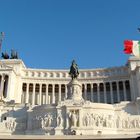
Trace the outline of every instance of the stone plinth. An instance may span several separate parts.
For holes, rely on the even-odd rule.
[[[68,99],[71,99],[75,101],[82,101],[83,100],[82,93],[82,85],[77,79],[73,79],[73,81],[72,79],[68,85]]]

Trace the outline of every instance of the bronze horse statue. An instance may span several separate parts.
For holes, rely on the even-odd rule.
[[[9,57],[8,53],[5,52],[4,54],[2,51],[2,58],[5,59],[9,59]]]

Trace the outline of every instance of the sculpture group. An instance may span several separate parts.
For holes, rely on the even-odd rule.
[[[15,50],[11,50],[11,56],[8,56],[10,55],[6,52],[3,53],[2,51],[2,58],[5,59],[18,59],[18,54]]]

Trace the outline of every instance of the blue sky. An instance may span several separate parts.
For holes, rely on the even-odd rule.
[[[14,49],[18,51],[20,59],[22,59],[27,67],[36,68],[59,69],[68,69],[71,63],[72,59],[75,59],[79,66],[79,68],[98,68],[118,66],[125,65],[126,62],[129,56],[123,53],[123,41],[126,39],[140,40],[140,33],[136,30],[140,25],[140,0],[0,0],[0,31],[5,31],[5,38],[3,42],[2,51],[6,51],[10,53],[10,49]]]

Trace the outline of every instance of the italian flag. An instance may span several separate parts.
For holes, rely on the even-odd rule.
[[[140,57],[140,41],[126,40],[124,41],[124,45],[125,49],[124,47],[124,52],[127,54],[132,54],[137,57]]]

